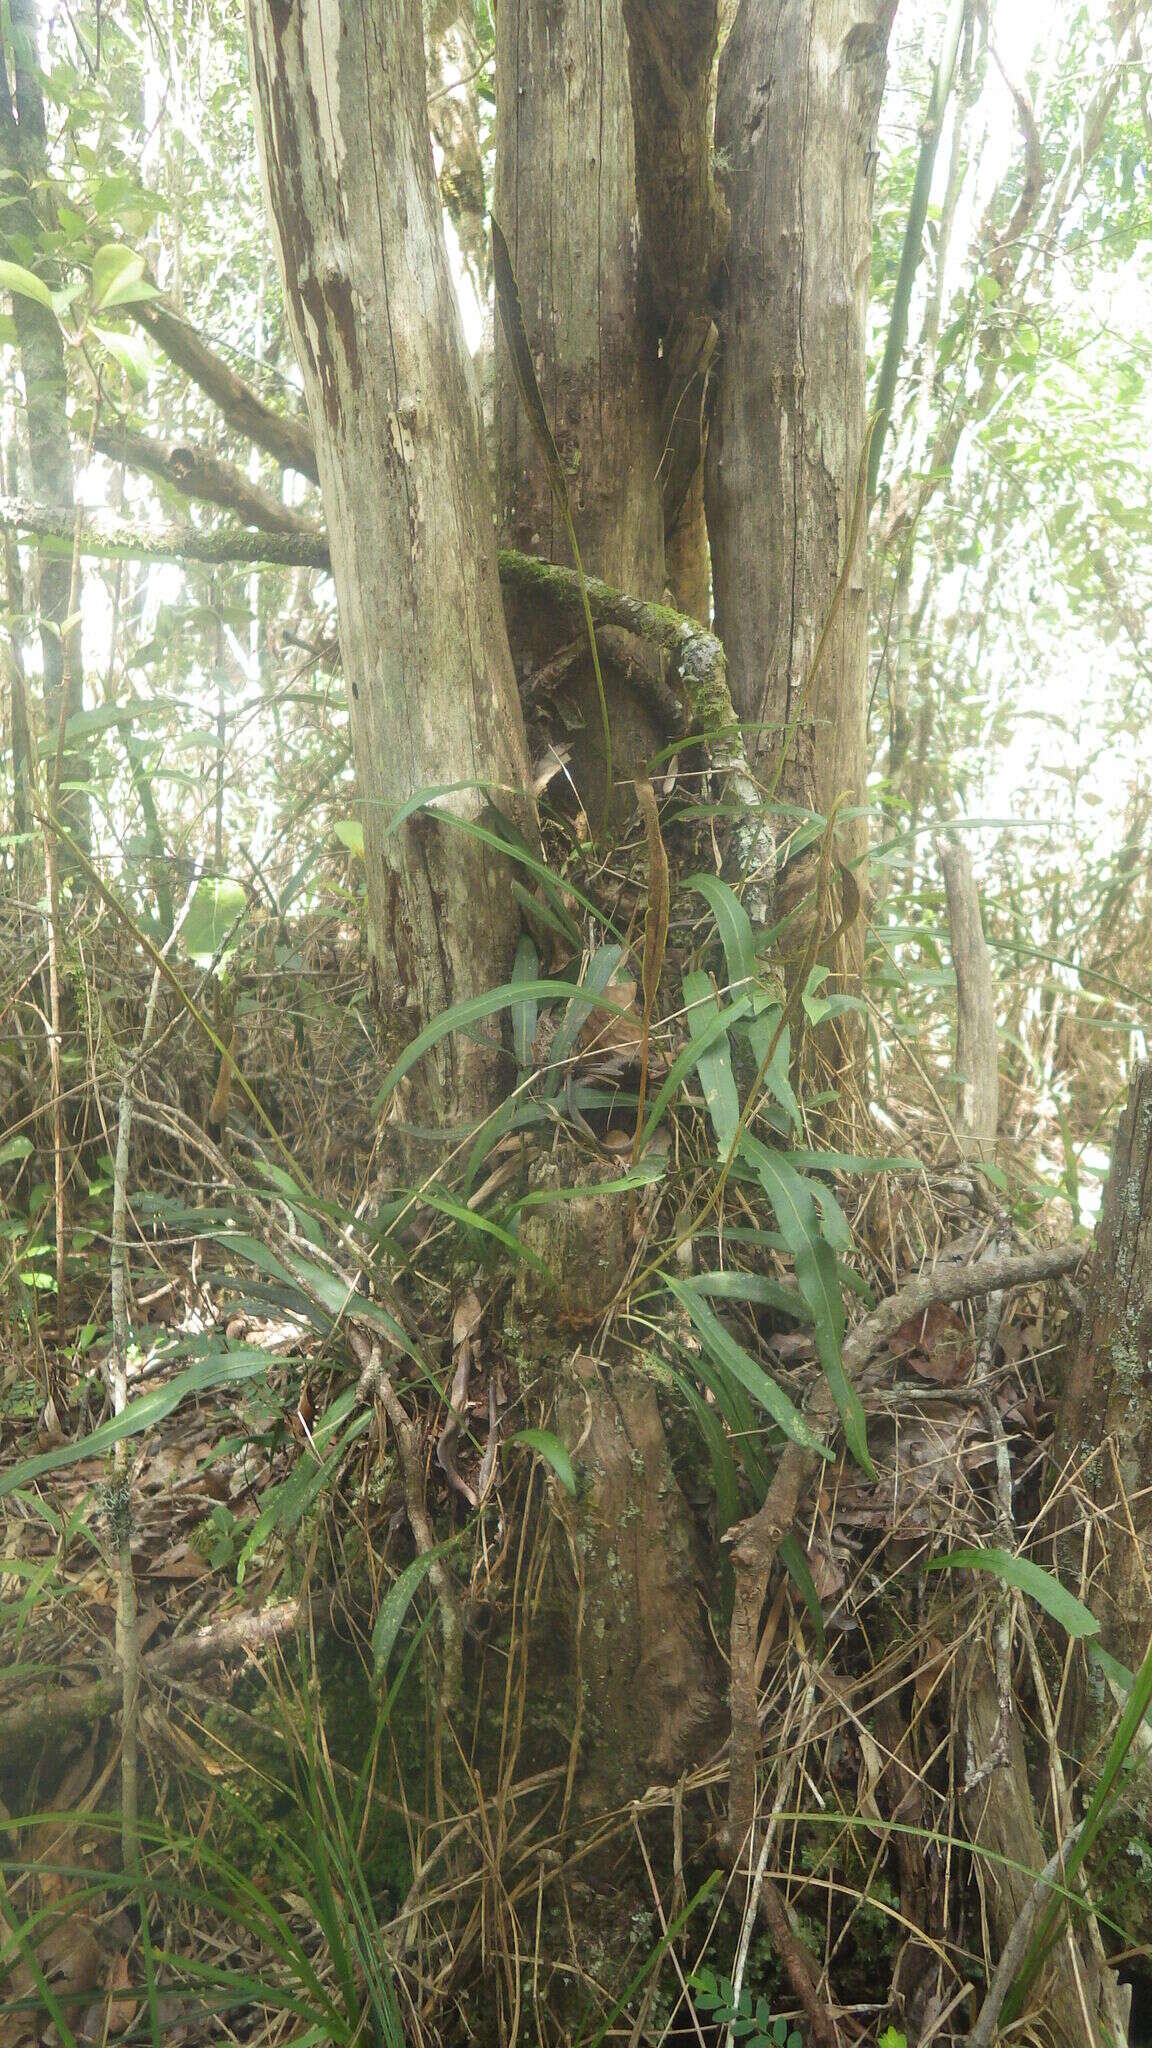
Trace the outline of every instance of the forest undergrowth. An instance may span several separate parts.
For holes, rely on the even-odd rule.
[[[0,1143],[7,1329],[3,1387],[3,1677],[0,1684],[4,2042],[135,2040],[882,2042],[993,2040],[993,1896],[1015,1886],[1026,1935],[1043,1922],[1037,1872],[1082,1823],[1088,1875],[1053,1880],[1141,2037],[1147,1854],[1123,1801],[1136,1730],[1116,1728],[1131,1679],[1094,1648],[1086,1495],[1052,1435],[1090,1250],[1075,1187],[1043,1185],[1030,1133],[998,1165],[967,1157],[931,1046],[893,996],[892,953],[875,952],[862,996],[831,994],[812,939],[859,903],[849,880],[833,883],[827,820],[781,818],[794,856],[811,846],[807,968],[791,1000],[719,864],[725,807],[686,756],[606,857],[565,799],[562,755],[544,861],[519,848],[526,930],[509,987],[425,1029],[381,1083],[377,1023],[366,1003],[354,836],[330,855],[331,913],[276,917],[193,879],[175,944],[161,956],[114,900],[74,873],[63,894],[65,1224],[55,1213],[52,1122],[44,1103],[44,929],[34,878],[5,902],[6,1128]],[[634,1370],[654,1389],[707,1570],[693,1588],[724,1681],[707,1762],[608,1805],[583,1780],[594,1700],[581,1689],[580,1625],[556,1658],[556,1574],[581,1581],[584,1442],[543,1401],[545,1357]],[[483,1014],[502,1021],[512,1081],[495,1114],[437,1152],[407,1116],[420,1051]],[[639,1877],[624,1943],[564,1940],[586,1888],[619,1898],[625,1870]],[[1118,1706],[1080,1757],[1062,1734],[1072,1693],[1115,1684]],[[669,849],[678,882],[653,932],[653,872]],[[1085,1067],[1083,1117],[1103,1079]]]

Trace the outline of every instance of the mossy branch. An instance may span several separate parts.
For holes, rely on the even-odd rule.
[[[500,585],[559,617],[621,629],[667,657],[671,681],[683,713],[682,735],[706,743],[714,769],[725,778],[744,813],[733,832],[733,865],[746,881],[745,903],[755,924],[769,920],[775,867],[774,840],[762,793],[753,776],[729,688],[723,643],[695,619],[670,607],[640,599],[589,576],[582,580],[574,569],[511,550],[498,552]],[[258,532],[224,521],[207,528],[141,527],[102,512],[87,512],[79,541],[82,553],[94,558],[184,561],[209,565],[330,570],[328,540],[320,525],[307,534]],[[75,545],[76,521],[71,511],[51,510],[12,497],[0,497],[0,529],[21,538]]]

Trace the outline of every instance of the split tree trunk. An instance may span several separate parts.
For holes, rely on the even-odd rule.
[[[717,399],[705,471],[717,630],[726,647],[734,702],[749,731],[749,750],[768,766],[778,759],[783,729],[799,719],[802,728],[790,739],[780,794],[826,811],[839,795],[859,805],[864,793],[867,644],[863,518],[858,521],[847,582],[815,678],[808,682],[848,547],[864,452],[866,311],[871,261],[871,207],[876,128],[894,0],[742,0],[720,66],[716,122],[717,157],[724,163],[731,222]],[[841,827],[842,851],[857,859],[867,847],[863,818]]]
[[[336,8],[324,0],[248,0],[251,66],[261,157],[287,305],[313,430],[331,554],[364,832],[369,909],[380,1002],[396,1042],[441,1010],[508,977],[519,921],[507,870],[485,845],[444,820],[444,809],[475,817],[485,798],[473,787],[389,830],[396,807],[422,788],[468,782],[525,790],[528,774],[524,735],[501,605],[478,403],[448,264],[428,133],[422,20],[416,0],[361,0]],[[471,1113],[493,1098],[500,1075],[498,1041],[476,1040],[453,1033],[423,1065],[436,1121]]]
[[[496,213],[509,243],[540,388],[568,481],[584,567],[633,595],[661,599],[665,575],[660,423],[662,386],[655,290],[641,257],[632,99],[622,0],[506,0],[498,12]],[[552,1344],[548,1367],[557,1427],[579,1441],[587,1490],[573,1512],[577,1547],[557,1546],[557,1564],[583,1690],[582,1797],[608,1808],[699,1760],[702,1737],[715,1715],[716,1691],[699,1587],[698,1541],[687,1504],[673,1479],[654,1381],[612,1361],[599,1368]],[[622,1199],[593,1195],[538,1213],[524,1233],[543,1232],[546,1264],[560,1281],[539,1306],[591,1322],[625,1277],[629,1255]],[[498,339],[498,425],[502,526],[507,542],[561,562],[569,555],[500,335]],[[615,818],[626,822],[635,812],[629,777],[662,735],[621,677],[605,666],[617,770]],[[599,816],[602,787],[594,681],[588,664],[579,682],[584,742],[571,735],[574,769],[589,815]],[[706,169],[682,195],[681,218],[693,219],[709,186]],[[513,645],[532,648],[541,623],[520,613]],[[570,1159],[559,1179],[583,1177],[581,1162]],[[571,1556],[580,1557],[581,1587],[571,1583]],[[630,2],[630,31],[639,32],[640,7]],[[662,144],[674,156],[680,132]]]
[[[497,15],[497,147],[494,212],[507,238],[544,405],[567,477],[575,529],[585,570],[632,594],[660,600],[664,589],[663,512],[658,478],[660,403],[655,332],[640,261],[632,116],[621,0],[506,0]],[[603,664],[617,788],[606,797],[600,711],[592,661],[581,659],[566,682],[568,739],[573,775],[590,818],[610,812],[619,826],[632,812],[628,779],[660,739],[657,730],[612,664]],[[497,429],[501,534],[506,544],[553,561],[570,562],[569,546],[518,391],[500,322],[496,323]],[[514,649],[532,667],[554,651],[534,617],[518,606],[509,618]]]

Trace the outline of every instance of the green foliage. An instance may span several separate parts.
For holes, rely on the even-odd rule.
[[[1031,1560],[994,1548],[958,1550],[943,1557],[926,1561],[926,1569],[964,1568],[991,1573],[1003,1583],[1025,1592],[1074,1638],[1090,1637],[1099,1633],[1100,1624],[1088,1609],[1062,1586],[1058,1580]]]
[[[713,2024],[728,2028],[734,2040],[745,2043],[747,2048],[804,2048],[803,2033],[783,2018],[772,2019],[766,1999],[762,1997],[753,2000],[747,1986],[742,1984],[738,1998],[731,1978],[718,1976],[711,1969],[703,1968],[693,1973],[689,1983],[694,2005],[699,2016]]]

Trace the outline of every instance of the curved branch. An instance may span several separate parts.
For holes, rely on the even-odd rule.
[[[110,460],[150,474],[187,497],[214,504],[235,514],[245,525],[266,531],[296,534],[306,538],[315,531],[315,521],[250,481],[239,468],[187,443],[169,444],[122,426],[111,428],[97,427],[93,446]]]
[[[199,335],[168,300],[160,297],[130,305],[127,309],[177,367],[181,368],[216,405],[230,426],[273,456],[282,466],[291,467],[318,482],[318,471],[311,429],[305,419],[277,414]]]

